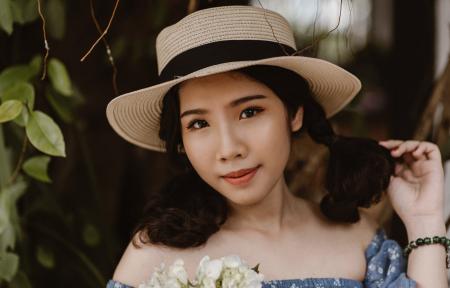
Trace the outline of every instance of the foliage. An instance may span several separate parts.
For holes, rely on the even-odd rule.
[[[83,103],[83,98],[71,79],[70,74],[63,61],[51,55],[46,64],[41,55],[35,55],[26,63],[14,63],[0,71],[0,286],[28,288],[33,286],[34,278],[39,278],[40,270],[57,271],[62,267],[61,258],[67,257],[79,267],[91,275],[85,284],[81,279],[80,286],[98,287],[106,283],[103,276],[85,253],[72,241],[70,232],[65,234],[61,231],[69,231],[73,226],[73,217],[62,208],[48,186],[53,182],[49,169],[53,159],[66,157],[66,141],[61,124],[79,126],[74,116],[74,110]],[[0,0],[0,32],[13,36],[16,25],[23,25],[39,20],[37,0]],[[39,0],[47,7],[43,12],[50,36],[56,39],[63,39],[65,32],[65,2],[61,0]],[[96,248],[103,237],[94,223],[87,221],[81,227],[79,234],[86,247]],[[40,79],[45,67],[48,76],[45,80]]]
[[[1,125],[0,134],[0,169],[2,173],[0,180],[0,279],[10,282],[17,276],[27,283],[26,274],[22,273],[18,274],[20,265],[20,256],[15,252],[16,241],[21,238],[22,229],[20,225],[20,217],[17,210],[17,203],[29,186],[29,178],[44,182],[51,182],[47,170],[50,159],[49,155],[57,157],[65,157],[65,144],[61,130],[51,117],[45,113],[34,109],[35,97],[35,88],[31,81],[36,78],[39,71],[37,68],[42,61],[40,56],[35,56],[29,64],[24,64],[8,67],[0,72],[0,121]],[[26,129],[22,141],[29,141],[42,155],[34,155],[26,160],[19,172],[13,171],[13,154],[24,153],[20,151],[13,151],[15,147],[11,148],[7,147],[4,137],[4,128],[13,130]],[[70,80],[67,74],[58,71],[65,71],[64,65],[56,59],[52,59],[53,63],[57,63],[56,70],[51,74],[52,83],[57,91],[63,91],[66,96],[71,94]],[[45,267],[50,267],[52,257],[41,248],[38,254],[38,259]],[[24,157],[28,155],[20,155]]]

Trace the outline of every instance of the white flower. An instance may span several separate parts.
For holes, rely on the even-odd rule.
[[[200,280],[202,281],[197,282],[197,286],[196,284],[195,287],[210,288],[216,288],[216,281],[211,278],[204,278]]]
[[[159,268],[155,268],[155,270],[152,275],[151,279],[139,285],[138,288],[188,288],[188,278],[186,270],[184,268],[184,263],[182,259],[177,259],[167,270],[164,263],[161,264]]]
[[[243,261],[241,261],[240,257],[236,255],[228,255],[230,256],[223,257],[224,266],[227,268],[235,268],[243,264]]]
[[[159,268],[156,268],[150,280],[141,284],[138,288],[261,288],[264,276],[260,273],[258,273],[252,269],[236,255],[231,255],[211,260],[209,256],[204,256],[201,260],[197,269],[195,279],[191,282],[188,278],[187,272],[184,268],[184,263],[182,259],[176,259],[168,269],[163,262]]]
[[[251,288],[257,288],[262,287],[262,281],[264,280],[264,276],[262,273],[258,273],[251,269],[247,271],[246,278],[246,286],[244,287]]]
[[[221,278],[222,282],[221,288],[260,288],[262,285],[263,275],[254,271],[243,261],[236,255],[232,255],[221,258],[224,263],[224,270]]]
[[[164,283],[166,282],[166,277],[164,273],[165,265],[165,263],[161,263],[159,268],[155,266],[155,271],[154,271],[151,279],[150,280],[139,285],[138,288],[148,288],[146,287],[160,288],[164,287]]]
[[[176,259],[174,263],[169,267],[168,276],[168,277],[177,279],[180,282],[185,285],[189,284],[188,283],[188,276],[186,271],[184,267],[184,261],[181,259]]]
[[[204,256],[201,260],[196,273],[196,278],[194,282],[195,287],[210,288],[216,288],[216,282],[221,275],[223,267],[223,263],[222,259],[218,259],[210,260],[210,256]]]

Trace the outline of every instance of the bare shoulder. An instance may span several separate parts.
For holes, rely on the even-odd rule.
[[[339,239],[347,243],[352,243],[359,246],[364,250],[369,245],[376,233],[379,226],[378,222],[376,220],[366,208],[358,208],[360,219],[358,222],[349,224],[347,223],[337,223],[333,221],[330,221],[320,212],[319,203],[310,203],[311,207],[313,208],[314,214],[319,221],[316,222],[321,229],[326,232],[329,237],[332,237],[337,240]]]
[[[147,244],[142,243],[137,234],[133,238],[138,246],[137,247],[130,241],[123,254],[114,272],[113,280],[135,287],[137,287],[144,281],[150,278],[153,272],[155,267],[159,267],[165,258],[164,256],[167,252],[165,247],[157,245]]]

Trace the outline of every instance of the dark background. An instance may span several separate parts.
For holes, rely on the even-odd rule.
[[[91,17],[89,1],[64,1],[64,35],[59,39],[49,36],[50,54],[64,62],[83,102],[74,111],[75,121],[67,124],[61,120],[42,95],[42,87],[37,83],[36,107],[52,116],[62,128],[66,143],[67,158],[53,158],[50,168],[51,184],[33,183],[18,204],[26,239],[17,246],[21,256],[21,267],[33,287],[97,287],[112,276],[113,271],[130,238],[148,196],[159,188],[172,174],[165,155],[136,147],[116,135],[106,120],[105,110],[108,102],[116,96],[112,82],[113,71],[106,54],[103,42],[99,43],[83,63],[80,59],[99,36]],[[364,88],[351,104],[349,111],[341,113],[332,120],[342,133],[378,138],[408,139],[413,137],[435,85],[435,1],[419,0],[415,1],[372,1],[373,7],[370,18],[372,26],[366,46],[355,52],[351,59],[341,65],[361,79]],[[120,94],[152,85],[157,79],[155,40],[157,33],[164,27],[176,22],[188,13],[189,1],[121,1],[105,38],[111,46],[117,70],[117,87]],[[13,34],[9,36],[0,31],[0,70],[11,65],[28,62],[34,54],[44,54],[41,21],[37,20],[25,25],[15,25]],[[295,182],[308,159],[301,155],[289,165],[290,181],[297,194],[316,199],[312,191],[305,191],[308,183]],[[108,23],[115,1],[103,1],[94,3],[97,18],[103,28]],[[391,236],[403,244],[406,240],[403,226],[395,215],[385,220]],[[375,38],[377,26],[391,31],[392,42],[382,48]],[[55,265],[51,268],[44,267],[36,255],[37,245],[43,245]],[[195,10],[225,4],[248,4],[248,1],[198,1]],[[381,108],[370,110],[360,103],[375,101],[373,97],[383,99]],[[305,55],[317,56],[317,50],[311,49]],[[442,149],[444,160],[449,158],[449,152]],[[320,174],[315,180],[320,186]],[[307,37],[302,45],[307,46]]]

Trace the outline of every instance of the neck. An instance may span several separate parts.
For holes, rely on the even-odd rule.
[[[299,203],[303,205],[306,201],[293,195],[290,191],[283,176],[282,176],[269,193],[260,201],[250,205],[237,205],[239,204],[229,202],[230,212],[227,221],[228,228],[235,229],[248,229],[260,231],[266,233],[270,233],[278,234],[284,229],[292,225],[288,223],[294,223],[299,221],[299,210],[303,210],[307,206],[300,207]]]

